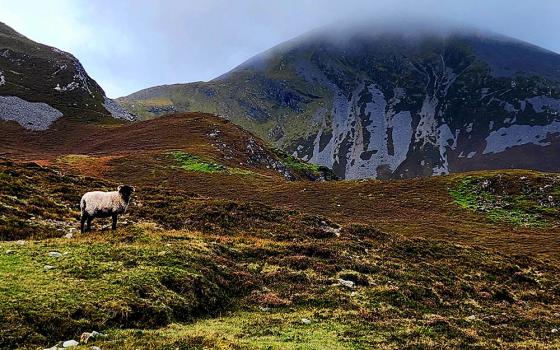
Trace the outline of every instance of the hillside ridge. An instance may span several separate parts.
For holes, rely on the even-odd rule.
[[[36,131],[43,131],[48,129],[55,121],[64,116],[86,121],[99,121],[110,122],[113,118],[130,121],[136,118],[123,109],[114,101],[106,97],[105,92],[87,73],[78,59],[71,54],[50,46],[35,42],[19,33],[5,24],[0,22],[0,120],[13,121],[17,122],[21,127]]]

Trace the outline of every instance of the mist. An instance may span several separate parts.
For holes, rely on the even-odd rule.
[[[499,33],[525,41],[560,53],[560,34],[556,18],[560,10],[560,2],[545,0],[534,3],[500,0],[490,2],[481,0],[465,1],[406,0],[398,1],[380,0],[376,1],[354,0],[324,2],[317,0],[271,2],[250,0],[232,2],[224,0],[194,1],[167,0],[155,2],[146,0],[99,1],[71,0],[35,1],[26,0],[18,1],[0,0],[0,20],[32,39],[70,52],[79,58],[91,76],[98,81],[110,97],[118,97],[154,85],[212,80],[255,55],[283,42],[315,29],[338,24],[374,25],[381,30],[389,28],[407,33],[416,33],[420,30],[428,30],[444,34],[449,26]]]

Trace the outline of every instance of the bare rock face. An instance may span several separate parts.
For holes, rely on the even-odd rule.
[[[317,31],[277,46],[253,58],[213,81],[149,88],[118,100],[125,106],[136,106],[135,112],[147,117],[157,116],[150,107],[148,98],[168,101],[179,111],[216,111],[296,157],[331,168],[341,178],[402,178],[437,175],[479,169],[523,168],[547,171],[560,171],[560,73],[560,55],[512,38],[470,30],[450,28],[434,31],[427,29],[412,33],[396,29],[365,26],[359,29],[335,28]]]
[[[132,121],[136,120],[136,116],[129,112],[125,109],[122,106],[112,99],[105,97],[105,101],[104,101],[103,105],[111,114],[114,118],[128,120],[128,121]]]

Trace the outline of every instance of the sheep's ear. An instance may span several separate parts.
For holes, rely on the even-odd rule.
[[[119,185],[117,189],[118,192],[120,192],[123,186],[121,185]]]

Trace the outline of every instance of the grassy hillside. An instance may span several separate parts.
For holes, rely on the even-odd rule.
[[[77,348],[88,349],[93,345],[106,349],[269,349],[403,349],[540,349],[559,348],[560,276],[558,268],[560,241],[560,180],[559,175],[517,170],[467,173],[450,176],[396,181],[310,181],[328,177],[329,171],[299,161],[269,147],[259,139],[223,119],[196,112],[118,126],[85,125],[62,119],[48,132],[32,133],[4,124],[5,137],[0,143],[0,192],[0,349],[25,349],[48,348],[94,331],[103,333]],[[137,187],[130,207],[116,232],[109,231],[109,220],[95,220],[93,233],[78,234],[78,198],[87,190],[111,190],[124,182]]]
[[[0,243],[0,316],[3,326],[0,331],[0,349],[48,347],[69,339],[79,339],[82,332],[101,331],[104,335],[81,345],[84,350],[95,344],[103,349],[147,349],[258,348],[289,349],[414,348],[547,349],[560,347],[558,313],[560,309],[560,274],[554,256],[537,258],[530,250],[506,255],[495,250],[423,238],[425,227],[409,227],[415,238],[379,228],[375,217],[369,225],[344,223],[303,210],[292,210],[255,202],[224,200],[200,195],[197,188],[188,193],[157,184],[141,186],[119,230],[112,232],[103,227],[109,222],[96,221],[94,233],[78,234],[76,204],[85,187],[112,188],[117,184],[108,179],[66,175],[64,171],[28,164],[2,163],[2,194],[0,201],[3,209],[1,227],[23,219],[8,229],[13,234]],[[468,177],[440,179],[442,187],[449,181],[460,187]],[[473,209],[462,209],[459,202],[456,208],[468,216]],[[3,189],[12,189],[23,195],[15,196]]]

